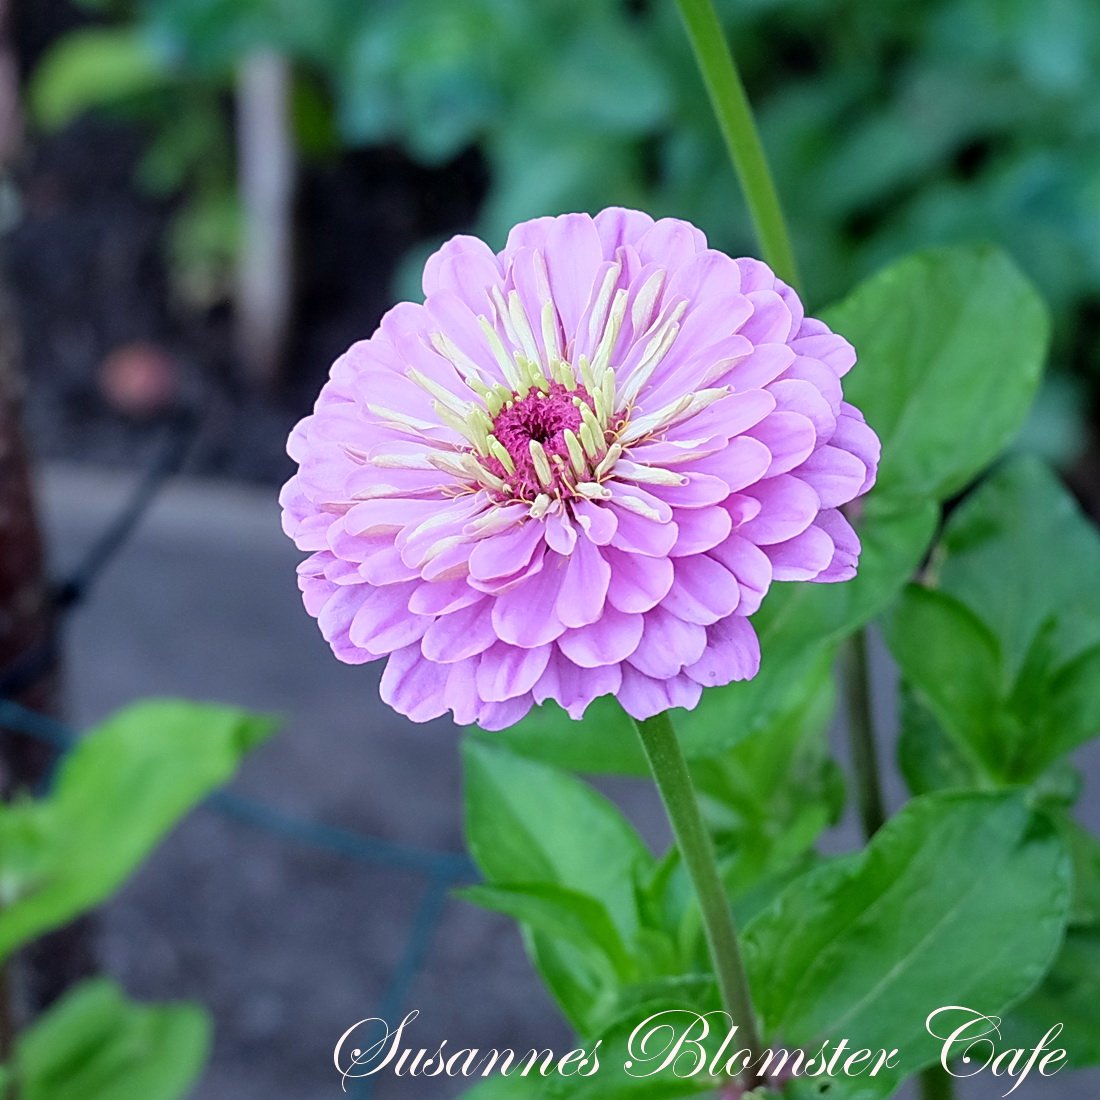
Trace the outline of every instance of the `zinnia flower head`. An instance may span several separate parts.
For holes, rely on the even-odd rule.
[[[455,237],[426,262],[423,302],[392,308],[370,339],[356,344],[337,361],[312,413],[294,429],[287,449],[300,466],[281,494],[285,530],[310,557],[298,569],[305,605],[338,657],[352,664],[388,657],[380,692],[387,703],[418,722],[452,711],[457,722],[495,729],[517,722],[535,704],[552,698],[578,719],[594,698],[611,693],[637,718],[697,703],[703,688],[755,675],[760,651],[750,620],[773,580],[841,581],[854,575],[860,542],[838,508],[868,490],[874,479],[880,444],[857,410],[843,401],[840,380],[856,360],[851,346],[819,321],[804,317],[798,297],[762,263],[709,250],[702,232],[685,222],[614,208],[599,214],[536,219],[516,226],[499,255],[474,237]]]

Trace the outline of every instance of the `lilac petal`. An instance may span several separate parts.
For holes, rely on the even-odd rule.
[[[685,668],[686,674],[704,687],[722,686],[731,682],[754,678],[759,670],[760,660],[759,641],[749,621],[741,615],[733,615],[707,628],[707,644],[704,652],[699,660]]]
[[[554,216],[547,215],[525,221],[517,224],[509,231],[503,255],[508,255],[523,248],[543,248],[549,235],[557,220]]]
[[[621,611],[629,613],[645,612],[656,606],[665,596],[673,583],[674,573],[672,562],[667,558],[650,558],[635,554],[626,553],[612,548],[604,552],[611,567],[611,579],[608,587],[607,600],[614,607]]]
[[[772,461],[772,454],[763,443],[749,435],[742,435],[730,440],[724,449],[701,459],[693,464],[693,470],[720,478],[730,492],[736,492],[760,480],[766,473]]]
[[[544,252],[553,297],[566,335],[575,333],[590,296],[594,291],[596,273],[603,260],[603,247],[593,219],[585,214],[569,214],[555,219],[546,236]]]
[[[740,588],[740,601],[737,609],[741,615],[746,616],[756,613],[773,580],[771,562],[766,553],[753,543],[735,533],[724,543],[708,552],[709,556],[717,560],[736,577]]]
[[[756,497],[762,504],[760,515],[740,526],[739,532],[759,545],[763,545],[785,541],[804,531],[814,519],[819,509],[818,496],[809,485],[789,473],[760,482],[746,489],[746,495]]]
[[[412,644],[391,654],[381,678],[380,693],[382,700],[399,712],[415,722],[424,722],[442,716],[447,710],[444,693],[448,669],[424,659],[418,645]]]
[[[654,558],[660,558],[668,555],[676,541],[678,531],[675,523],[669,522],[663,523],[634,513],[621,508],[615,508],[614,513],[617,518],[617,528],[610,545],[624,551],[635,553]]]
[[[830,402],[814,384],[798,378],[786,377],[772,383],[767,390],[775,398],[777,410],[794,411],[810,419],[819,438],[824,439],[830,438],[836,428],[836,415]]]
[[[740,332],[756,344],[777,342],[786,343],[791,335],[794,322],[786,303],[780,295],[773,290],[750,291],[746,296],[753,306],[753,314],[741,327]]]
[[[411,567],[420,568],[437,553],[441,545],[467,544],[474,540],[466,533],[469,523],[483,512],[485,501],[476,495],[449,501],[431,501],[432,507],[414,524],[410,524],[396,535],[395,544],[404,562]],[[382,505],[398,502],[378,501]]]
[[[469,544],[456,538],[438,549],[421,568],[420,574],[423,580],[435,582],[449,581],[468,577],[468,566]]]
[[[497,637],[492,625],[488,597],[483,597],[481,602],[463,608],[450,614],[442,615],[431,623],[421,640],[421,651],[428,660],[443,664],[451,663],[473,657],[487,650],[496,643]]]
[[[797,355],[791,365],[776,382],[799,381],[809,383],[829,408],[832,422],[840,412],[842,401],[842,389],[840,381],[829,367],[817,360]],[[779,407],[790,408],[810,414],[788,399]]]
[[[467,582],[471,587],[488,594],[499,595],[510,591],[523,585],[542,570],[545,562],[545,554],[541,545],[532,556],[529,562],[519,572],[503,578],[496,578],[489,580],[482,580],[472,577],[467,577]]]
[[[484,703],[479,707],[477,723],[481,728],[491,731],[505,729],[521,721],[529,712],[533,703],[531,694],[527,694],[501,703]]]
[[[765,547],[765,551],[772,564],[773,579],[781,581],[808,581],[816,579],[829,565],[833,559],[835,550],[832,540],[821,528],[814,524],[790,540]]]
[[[777,281],[775,274],[769,266],[762,261],[752,257],[742,257],[735,260],[741,272],[742,292],[746,294],[756,291],[775,289]]]
[[[582,539],[578,543],[569,559],[565,577],[556,602],[555,609],[561,622],[571,628],[580,628],[595,622],[602,614],[611,574],[611,567],[594,544]]]
[[[320,571],[316,572],[311,571],[314,560],[318,555],[308,559],[298,568],[298,584],[307,613],[315,618],[319,616],[323,608],[338,590],[338,586],[327,580]]]
[[[834,509],[822,510],[815,523],[824,530],[832,540],[837,550],[829,566],[815,579],[820,582],[837,582],[851,579],[855,574],[861,548],[859,539],[855,531],[841,513]]]
[[[476,722],[483,703],[477,691],[476,676],[480,659],[480,655],[446,665],[447,673],[443,697],[446,705],[453,713],[454,723],[463,726],[470,725]]]
[[[704,554],[674,560],[675,575],[673,584],[660,606],[687,622],[707,625],[733,613],[740,601],[740,589],[737,579],[727,568],[712,557]]]
[[[877,436],[867,423],[859,410],[846,403],[842,403],[836,431],[830,441],[831,445],[850,452],[862,461],[868,472],[859,494],[866,492],[874,482],[881,451],[881,444]]]
[[[544,535],[547,546],[551,549],[564,556],[569,556],[572,552],[577,543],[577,531],[564,508],[560,513],[551,513],[546,516]]]
[[[614,508],[619,516],[624,509],[632,514],[647,510],[655,514],[656,519],[652,521],[667,524],[672,520],[672,507],[654,494],[637,485],[624,483],[613,479],[605,484],[611,495],[609,506]]]
[[[643,235],[636,242],[638,253],[643,263],[659,263],[671,271],[689,262],[697,253],[707,248],[705,235],[690,223],[674,218],[664,218],[659,220]]]
[[[502,284],[503,273],[494,253],[482,240],[471,236],[457,235],[442,245],[426,262],[422,280],[425,298],[443,290],[458,294],[475,311],[486,311],[490,298],[486,291],[489,286]]]
[[[653,496],[659,497],[662,502],[678,509],[706,508],[720,503],[728,497],[730,490],[729,484],[720,477],[692,471],[685,473],[686,484],[672,486],[658,485],[652,486]]]
[[[734,368],[730,381],[740,391],[744,391],[762,388],[778,379],[791,365],[795,359],[795,355],[788,345],[780,343],[756,344],[753,351]]]
[[[741,274],[736,262],[724,253],[708,248],[694,254],[681,266],[672,272],[667,285],[667,293],[670,299],[682,299],[693,303],[703,298],[719,296],[728,303],[730,331],[736,329],[751,313],[751,304],[741,296]]]
[[[578,500],[573,503],[573,513],[575,518],[588,540],[602,547],[612,542],[618,527],[618,517],[612,509],[602,504],[586,500]]]
[[[775,408],[775,398],[767,390],[753,390],[740,393],[734,393],[719,399],[697,414],[667,429],[666,436],[671,440],[705,438],[722,433],[728,439],[747,431]]]
[[[660,680],[645,675],[629,665],[624,665],[622,673],[622,684],[616,695],[624,708],[634,719],[643,720],[673,708],[693,709],[697,705],[702,693],[702,687],[688,676],[681,674],[670,679]]]
[[[524,583],[496,597],[492,610],[492,622],[500,640],[525,648],[534,648],[555,640],[565,629],[554,608],[565,575],[568,559],[548,550],[545,556],[542,570]]]
[[[813,488],[819,499],[821,508],[834,508],[852,500],[861,493],[868,476],[868,468],[859,458],[845,450],[830,445],[819,448],[796,471],[798,477]]]
[[[641,638],[643,627],[643,616],[620,612],[612,606],[607,606],[603,616],[593,624],[578,629],[568,630],[557,639],[558,648],[568,659],[583,667],[588,668],[617,663],[629,656],[637,646]]]
[[[438,582],[422,582],[414,588],[409,600],[409,611],[421,615],[445,615],[482,600],[482,594],[468,585],[465,578]]]
[[[390,500],[368,500],[353,506],[344,517],[344,525],[347,531],[355,536],[398,532],[406,528],[415,527],[439,514],[440,504],[439,500],[402,499]]]
[[[764,444],[772,455],[772,461],[766,474],[770,477],[789,472],[806,460],[813,452],[818,439],[813,422],[800,413],[776,410],[760,423],[750,430],[750,435]]]
[[[707,631],[705,627],[686,622],[658,606],[645,615],[643,634],[638,646],[628,659],[629,663],[645,674],[660,679],[672,677],[678,674],[684,666],[695,662],[702,655],[707,643]]]
[[[805,336],[799,335],[790,343],[798,355],[816,359],[824,363],[833,370],[837,377],[841,377],[849,371],[856,361],[855,349],[841,336],[826,329],[825,331]]]
[[[476,682],[479,695],[485,702],[503,702],[528,693],[541,676],[545,669],[553,647],[549,644],[529,649],[519,648],[498,641],[492,648],[483,653],[476,673]]]
[[[359,555],[358,571],[361,578],[376,586],[417,579],[420,575],[404,563],[396,547],[392,542],[386,541]]]
[[[732,528],[731,514],[726,508],[712,506],[698,509],[679,509],[674,513],[678,532],[677,540],[671,552],[671,556],[678,557],[701,553],[719,544],[727,538]]]
[[[612,258],[619,247],[638,241],[654,224],[652,217],[642,212],[622,208],[612,207],[603,210],[595,216],[594,222],[600,237],[605,258]]]
[[[536,549],[543,542],[544,528],[540,522],[533,520],[525,521],[502,532],[484,537],[474,546],[469,555],[469,572],[474,579],[486,581],[510,576],[527,568]]]
[[[742,493],[734,493],[729,496],[722,506],[730,513],[733,529],[736,530],[760,513],[762,505],[756,498],[747,496]]]
[[[348,628],[348,636],[352,644],[376,656],[381,656],[419,641],[432,622],[429,618],[408,613],[408,603],[414,584],[397,584],[381,587],[365,586],[361,602]]]
[[[540,704],[549,699],[556,701],[575,720],[580,720],[588,706],[595,698],[616,692],[622,681],[621,665],[615,664],[591,668],[582,668],[568,660],[559,650],[552,654],[544,672],[532,690],[535,701]]]

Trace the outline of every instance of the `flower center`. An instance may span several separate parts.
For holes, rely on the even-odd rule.
[[[562,383],[551,382],[548,393],[536,387],[522,396],[515,394],[512,401],[503,407],[493,421],[493,434],[510,457],[513,470],[508,470],[501,459],[491,456],[485,461],[492,473],[511,484],[517,496],[533,499],[540,492],[558,493],[566,484],[570,457],[567,431],[577,440],[583,420],[579,405],[585,403],[592,408],[591,398],[581,386],[572,392]]]

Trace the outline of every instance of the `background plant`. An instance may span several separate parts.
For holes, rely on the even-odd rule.
[[[24,796],[0,806],[0,968],[10,968],[20,948],[105,901],[133,873],[165,833],[196,804],[231,777],[243,755],[273,732],[271,720],[234,709],[176,701],[138,703],[116,714],[87,735],[63,760],[47,794],[39,798]],[[0,1076],[0,1096],[32,1100],[175,1100],[188,1094],[204,1065],[209,1044],[209,1024],[204,1010],[192,1004],[144,1005],[133,1002],[108,978],[81,982],[18,1034],[5,1033]]]
[[[923,1020],[943,1004],[975,1005],[988,1014],[1008,1014],[1011,1036],[1063,1021],[1073,1065],[1091,1065],[1097,1021],[1080,987],[1095,980],[1093,914],[1097,841],[1072,819],[1078,785],[1066,756],[1100,729],[1096,698],[1095,611],[1071,595],[1094,564],[1100,541],[1050,473],[1033,458],[1002,462],[943,523],[942,507],[974,482],[1018,432],[1038,385],[1049,334],[1045,310],[1028,282],[1002,253],[980,247],[931,250],[905,258],[861,285],[823,317],[859,349],[861,362],[845,390],[884,440],[879,478],[859,517],[864,553],[856,580],[836,587],[778,585],[757,617],[764,659],[757,680],[709,691],[695,712],[673,715],[701,788],[709,794],[729,891],[743,926],[749,977],[765,1043],[816,1050],[826,1040],[901,1049],[902,1066],[893,1077],[829,1080],[829,1095],[866,1099],[892,1095],[902,1079],[921,1071],[925,1097],[953,1095]],[[505,734],[475,736],[467,745],[470,847],[492,886],[472,897],[521,920],[532,959],[583,1039],[604,1039],[611,1068],[592,1095],[675,1097],[715,1088],[715,1080],[616,1076],[628,1032],[650,1012],[673,1006],[713,1009],[715,993],[694,904],[674,851],[657,863],[614,808],[559,767],[636,773],[639,762],[627,720],[610,701],[596,718],[573,724],[549,707]],[[862,645],[862,630],[880,618],[901,674],[903,770],[915,797],[879,829],[880,795],[859,660],[848,708],[870,842],[862,853],[826,859],[816,851],[817,837],[837,815],[836,772],[823,736],[833,710],[829,674],[841,643]],[[584,1095],[584,1085],[511,1080],[482,1086],[487,1096]],[[721,108],[723,58],[691,24],[709,86]],[[759,187],[743,171],[754,139],[743,121],[732,140],[745,185]],[[821,1083],[794,1081],[785,1095],[820,1095]],[[1051,540],[1073,565],[1050,569]],[[684,13],[706,14],[707,3],[681,0]],[[547,805],[562,806],[562,818],[546,824]]]
[[[672,4],[621,0],[400,0],[361,4],[345,0],[81,0],[111,22],[94,32],[78,31],[42,62],[34,94],[42,121],[56,126],[91,106],[141,102],[152,112],[152,89],[169,108],[151,116],[158,137],[140,172],[147,184],[191,195],[172,246],[187,268],[215,273],[234,249],[231,174],[225,163],[227,118],[216,110],[244,57],[270,47],[293,61],[298,76],[294,99],[294,130],[305,153],[395,142],[424,164],[442,165],[475,146],[487,161],[489,186],[477,229],[497,245],[512,224],[536,214],[623,204],[694,220],[720,248],[740,255],[752,247],[751,225],[744,206],[728,187],[720,136],[701,103],[699,79]],[[1097,191],[1100,74],[1100,11],[1087,0],[1035,5],[1019,0],[932,0],[928,3],[797,0],[721,0],[715,7],[736,50],[786,202],[811,299],[829,301],[885,263],[918,246],[988,238],[1004,245],[1040,287],[1056,315],[1057,363],[1095,380],[1098,354],[1087,325],[1100,296],[1100,195]],[[1046,433],[1046,446],[1063,457],[1074,445],[1065,433]],[[1065,412],[1065,397],[1044,407]],[[400,289],[415,293],[411,275]]]

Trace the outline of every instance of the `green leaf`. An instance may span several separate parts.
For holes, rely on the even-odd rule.
[[[140,94],[166,86],[173,79],[140,30],[128,27],[93,27],[69,32],[50,49],[34,72],[29,89],[29,99],[32,115],[40,125],[49,130],[60,129],[88,110],[117,104]]]
[[[900,730],[898,744],[898,764],[911,794],[918,795],[949,789],[973,789],[982,787],[985,781],[982,766],[962,743],[947,734],[931,712],[916,696],[915,690],[903,681],[900,685]]]
[[[273,720],[234,708],[177,701],[151,701],[132,705],[108,719],[72,749],[59,769],[51,796],[40,802],[22,802],[0,809],[0,878],[5,900],[0,912],[0,959],[24,943],[62,924],[103,901],[128,878],[167,831],[197,803],[232,776],[244,754],[268,737],[276,727]],[[9,850],[19,854],[9,864]],[[12,846],[8,838],[21,838]]]
[[[1100,925],[1070,929],[1060,954],[1038,990],[1006,1016],[1002,1023],[1003,1049],[1013,1047],[1032,1048],[1055,1025],[1062,1024],[1065,1028],[1050,1044],[1066,1050],[1068,1067],[1079,1068],[1100,1065],[1100,1000],[1097,996],[1096,976],[1100,971]]]
[[[1050,645],[1052,662],[1061,666],[1100,642],[1100,586],[1095,583],[1100,573],[1100,536],[1053,473],[1039,461],[1022,456],[1003,465],[990,476],[955,510],[946,526],[937,556],[936,585],[967,605],[994,632],[1007,658],[1009,676],[1016,677],[1044,624],[1054,624]]]
[[[941,726],[988,769],[996,769],[1012,756],[1023,735],[1005,708],[1002,662],[997,640],[978,618],[961,603],[942,593],[917,585],[909,585],[885,620],[885,635],[891,651],[907,683],[913,687]]]
[[[475,736],[464,741],[466,824],[470,853],[491,885],[524,885],[541,882],[580,892],[602,902],[623,939],[628,942],[639,927],[633,880],[637,868],[651,864],[653,859],[630,824],[609,800],[563,770],[524,759]]]
[[[1023,423],[1038,384],[1047,348],[1049,324],[1043,303],[1012,261],[1000,250],[984,246],[934,249],[904,258],[861,285],[848,298],[824,313],[824,319],[857,347],[860,362],[845,381],[845,398],[861,409],[884,443],[876,491],[895,500],[933,498],[942,500],[963,487],[1009,443]]]
[[[207,1058],[211,1028],[202,1008],[185,1004],[144,1006],[128,1001],[114,983],[101,979],[81,983],[17,1038],[14,1062],[20,1100],[57,1100],[61,1097],[78,1097],[82,1100],[179,1100],[191,1091]]]
[[[563,939],[582,949],[596,947],[608,962],[611,976],[623,981],[631,979],[635,968],[619,934],[603,905],[589,896],[548,882],[520,885],[488,886],[476,885],[456,891],[459,897],[485,908],[506,914],[543,934]]]
[[[928,1012],[946,1005],[980,1006],[984,1012],[997,1014],[1034,988],[1052,961],[1062,937],[1069,903],[1069,867],[1063,844],[1048,820],[1031,812],[1020,794],[948,793],[913,800],[876,835],[865,852],[824,866],[792,884],[777,901],[747,927],[744,939],[751,984],[767,1041],[781,1040],[815,1053],[824,1041],[847,1038],[853,1049],[899,1049],[901,1068],[892,1083],[936,1060],[938,1047],[923,1029]]]

